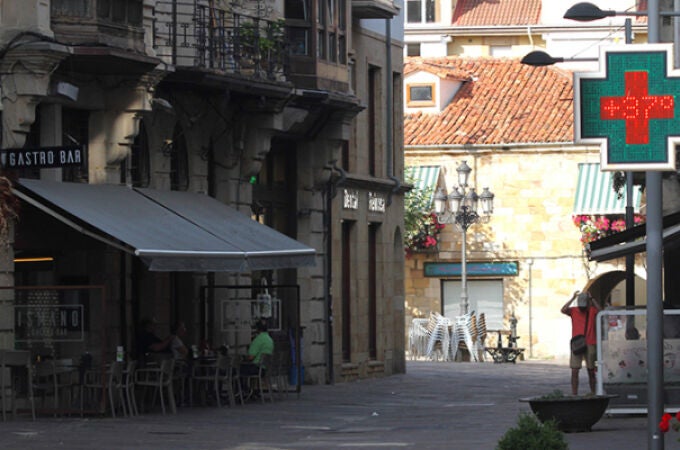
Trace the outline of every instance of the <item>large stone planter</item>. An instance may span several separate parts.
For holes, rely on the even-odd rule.
[[[610,398],[616,397],[616,395],[600,395],[596,396],[566,396],[558,398],[532,397],[518,399],[522,402],[528,402],[533,412],[542,423],[551,420],[555,420],[560,430],[566,432],[578,432],[591,431],[592,426],[600,420],[607,408]]]

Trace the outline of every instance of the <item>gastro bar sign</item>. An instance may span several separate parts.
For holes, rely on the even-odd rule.
[[[56,168],[74,166],[82,166],[85,155],[83,146],[63,146],[61,147],[25,148],[17,149],[3,149],[0,153],[1,165],[6,169],[51,168]]]
[[[606,47],[601,50],[599,72],[575,73],[574,86],[575,142],[600,144],[602,170],[675,170],[675,145],[680,144],[680,102],[675,96],[680,93],[680,71],[673,69],[672,44],[647,44]]]

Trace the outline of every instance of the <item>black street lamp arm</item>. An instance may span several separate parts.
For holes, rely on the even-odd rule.
[[[464,205],[460,207],[460,209],[455,215],[455,221],[465,232],[473,224],[478,222],[480,218],[479,214],[467,205]]]

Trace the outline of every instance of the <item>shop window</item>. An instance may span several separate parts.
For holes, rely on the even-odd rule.
[[[435,92],[435,83],[419,84],[414,83],[407,86],[407,106],[412,107],[434,106],[435,104],[434,98]]]
[[[368,341],[369,357],[374,360],[377,359],[378,351],[377,344],[378,316],[377,303],[378,293],[377,288],[378,284],[377,261],[378,247],[377,249],[378,237],[379,223],[370,223],[368,237],[369,237],[368,248],[369,289],[368,302],[368,333],[369,343]]]
[[[349,221],[342,221],[342,261],[341,284],[342,293],[341,300],[341,336],[342,356],[343,362],[351,362],[351,333],[352,329],[351,324],[351,286],[352,282],[351,277],[352,258],[351,251],[352,229],[355,222]]]

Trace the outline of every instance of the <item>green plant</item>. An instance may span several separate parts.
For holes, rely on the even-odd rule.
[[[432,201],[433,188],[429,188],[421,189],[415,188],[406,193],[404,203],[404,219],[405,225],[404,242],[407,253],[420,250],[435,248],[438,243],[438,236],[445,225],[439,222],[436,215],[429,211]],[[415,181],[411,175],[406,174],[406,182],[414,185]]]
[[[565,397],[564,393],[560,390],[559,389],[555,389],[554,391],[548,394],[539,397],[539,399],[544,400],[551,400],[560,399]]]
[[[563,433],[557,429],[557,424],[553,421],[549,421],[545,423],[540,423],[535,416],[527,413],[520,413],[516,427],[508,429],[498,443],[496,450],[565,450],[569,448]]]

